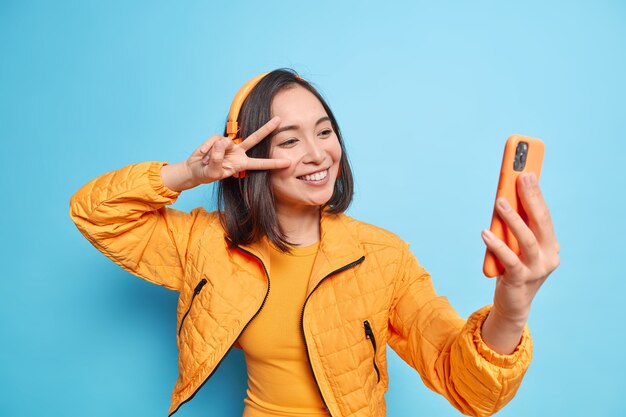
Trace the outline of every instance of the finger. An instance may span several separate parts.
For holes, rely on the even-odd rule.
[[[210,151],[210,157],[207,164],[208,176],[211,178],[217,178],[221,176],[223,170],[222,166],[225,152],[225,144],[221,141],[217,141],[213,146]]]
[[[536,260],[539,255],[539,246],[536,238],[532,231],[517,212],[513,210],[508,202],[505,198],[499,198],[496,202],[496,209],[499,216],[506,224],[518,241],[521,251],[528,260]]]
[[[507,272],[510,272],[514,274],[519,274],[523,268],[523,264],[519,258],[503,241],[498,238],[489,230],[486,229],[482,231],[481,235],[488,249],[502,264]]]
[[[242,141],[240,145],[245,151],[249,150],[261,141],[277,128],[280,123],[280,119],[277,115],[271,119],[259,129]]]
[[[541,244],[547,244],[558,249],[558,244],[555,234],[550,212],[545,202],[535,174],[531,173],[523,174],[518,177],[518,191],[522,205],[528,215],[530,227]]]
[[[231,149],[233,145],[232,141],[228,138],[221,136],[217,136],[215,140],[209,149],[202,158],[202,162],[206,165],[210,162],[213,157],[214,147],[220,142],[220,152],[226,153],[230,149]]]
[[[196,156],[205,156],[210,150],[215,142],[221,138],[221,136],[219,135],[213,135],[208,139],[199,147],[194,151],[193,155]]]
[[[267,170],[287,168],[291,165],[291,161],[288,159],[272,159],[250,158],[247,165],[246,170]]]

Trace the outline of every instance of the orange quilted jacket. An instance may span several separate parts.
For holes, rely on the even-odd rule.
[[[386,411],[384,396],[388,386],[386,348],[387,343],[409,364],[417,370],[428,387],[446,397],[453,406],[468,415],[489,415],[495,413],[513,397],[531,360],[531,340],[527,328],[516,351],[510,355],[499,355],[488,348],[481,339],[480,328],[489,310],[488,306],[477,311],[466,321],[457,316],[445,297],[436,296],[429,274],[421,267],[404,242],[391,233],[343,215],[323,214],[321,220],[321,241],[301,319],[301,327],[311,367],[326,407],[332,416],[384,416]],[[148,162],[129,166],[98,177],[79,190],[71,199],[70,215],[79,229],[94,246],[126,270],[149,281],[179,292],[178,319],[179,376],[173,392],[170,415],[191,398],[211,375],[247,325],[262,308],[271,286],[268,244],[264,241],[249,246],[231,247],[216,215],[199,208],[187,213],[164,207],[175,201],[179,194],[163,186],[160,173],[163,163]]]

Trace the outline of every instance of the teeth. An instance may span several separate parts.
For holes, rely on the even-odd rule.
[[[308,181],[319,181],[327,177],[328,172],[329,171],[325,170],[314,174],[302,176],[300,178],[305,180]]]

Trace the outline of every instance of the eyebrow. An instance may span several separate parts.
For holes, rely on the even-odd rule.
[[[300,127],[297,125],[288,125],[280,128],[274,131],[272,136],[274,136],[282,132],[289,130],[296,130]],[[328,116],[324,116],[322,117],[316,121],[315,126],[316,126],[325,121],[330,121],[330,119]]]

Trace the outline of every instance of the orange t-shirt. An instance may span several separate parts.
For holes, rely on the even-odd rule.
[[[293,248],[291,254],[285,254],[272,247],[269,265],[270,291],[264,306],[256,317],[249,324],[238,340],[243,349],[248,371],[248,386],[243,417],[296,416],[318,417],[328,416],[313,376],[308,360],[300,324],[309,279],[319,244]]]

